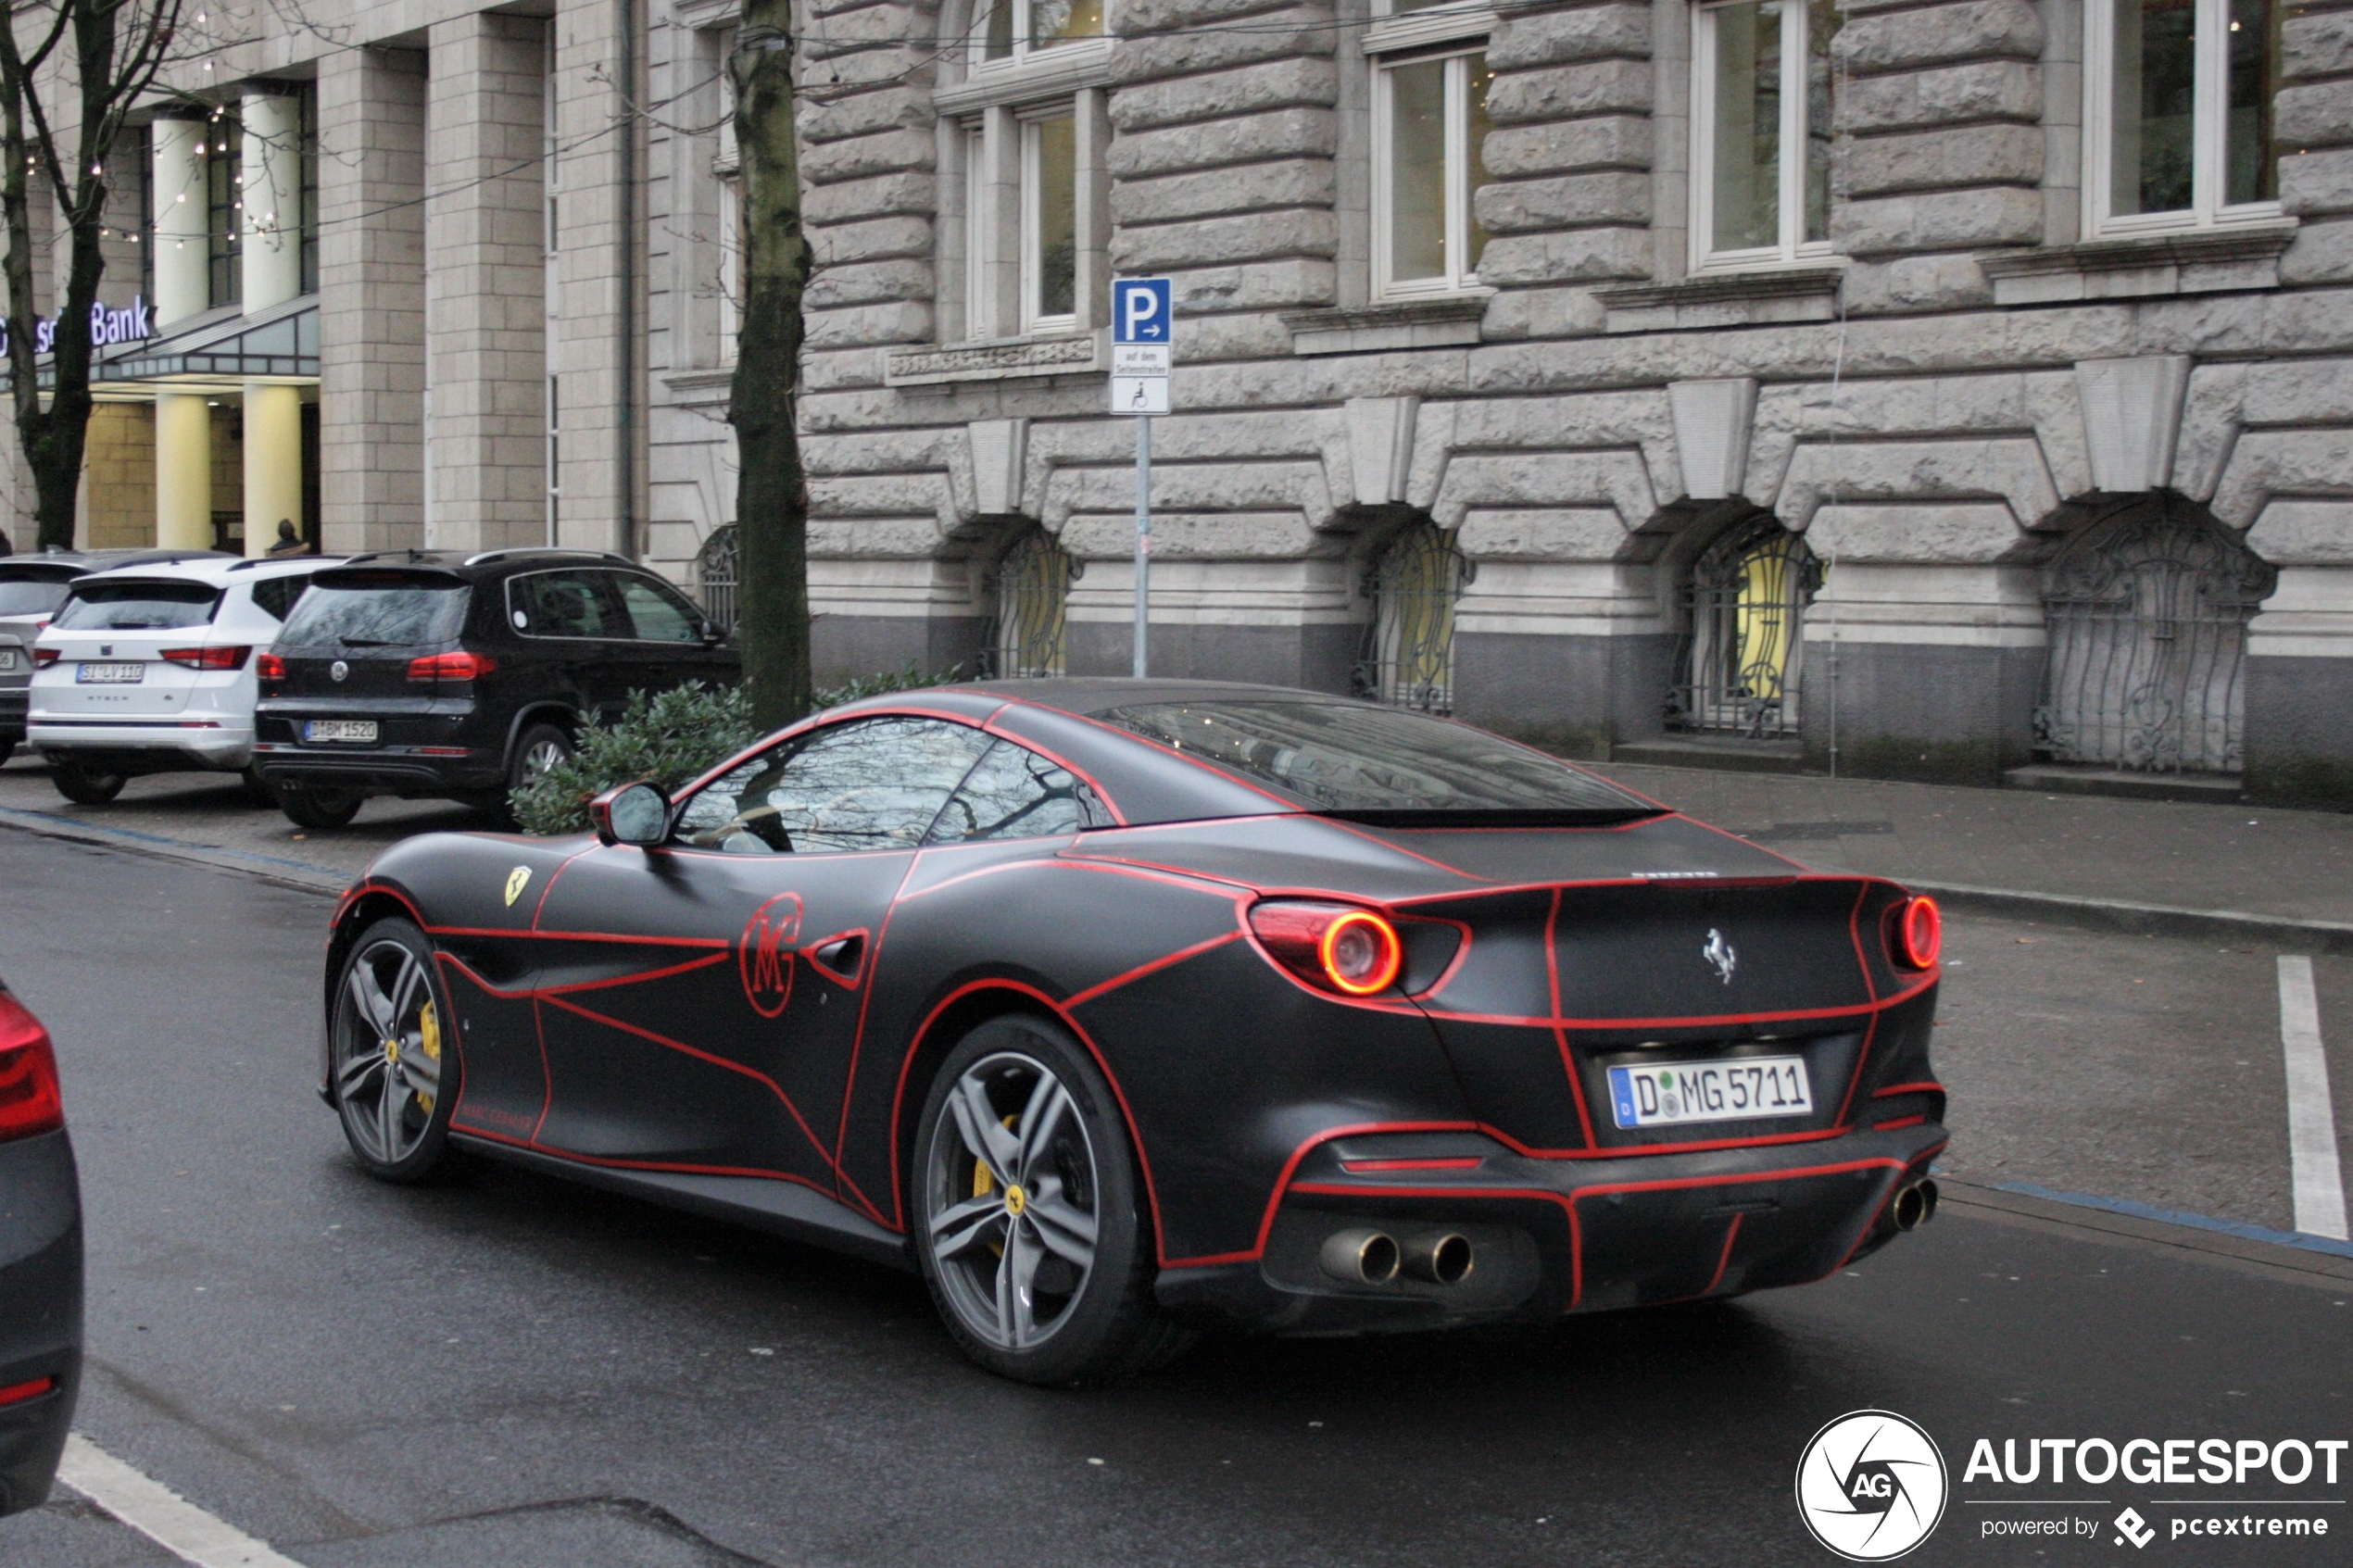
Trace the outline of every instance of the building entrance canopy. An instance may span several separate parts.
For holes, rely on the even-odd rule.
[[[118,351],[103,353],[92,369],[94,381],[104,383],[188,377],[241,381],[270,376],[314,380],[320,375],[320,316],[317,296],[313,294],[245,316],[230,308],[166,337],[127,345]]]

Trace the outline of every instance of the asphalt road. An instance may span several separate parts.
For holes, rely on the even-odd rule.
[[[0,832],[0,970],[57,1035],[89,1210],[91,1364],[77,1427],[101,1447],[310,1568],[625,1568],[742,1564],[1818,1564],[1832,1562],[1800,1528],[1791,1482],[1807,1436],[1841,1412],[1878,1406],[1921,1423],[1952,1466],[1954,1502],[1914,1562],[1987,1563],[2151,1558],[2211,1562],[2341,1562],[2353,1522],[2353,1455],[2335,1484],[2062,1487],[1963,1481],[1977,1438],[2353,1438],[2353,1270],[2335,1280],[1953,1205],[1929,1229],[1827,1283],[1724,1305],[1579,1319],[1546,1331],[1383,1341],[1210,1341],[1169,1369],[1117,1391],[1056,1395],[996,1382],[953,1354],[912,1277],[510,1170],[417,1192],[359,1177],[311,1088],[323,899],[222,872]],[[2153,1200],[2283,1223],[2285,1160],[2270,954],[1958,922],[1943,1069],[1957,1092],[1955,1168],[2102,1192],[2138,1180]],[[63,1489],[46,1509],[0,1524],[0,1564],[75,1568],[173,1560]],[[2335,1525],[2329,1540],[2171,1540],[2171,1521],[2282,1501]],[[2097,1535],[1987,1539],[1987,1521],[2077,1516]],[[2113,1544],[2106,1521],[2130,1503],[2161,1531],[2145,1553]],[[2323,972],[2323,1026],[2353,1038],[2353,990]]]

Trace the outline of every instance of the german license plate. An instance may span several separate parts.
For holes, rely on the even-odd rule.
[[[12,648],[0,648],[0,671],[12,671],[17,668],[17,657],[16,650]]]
[[[1622,1129],[1810,1114],[1814,1110],[1805,1060],[1797,1057],[1747,1057],[1711,1062],[1665,1062],[1610,1067],[1608,1073],[1617,1126]]]
[[[306,721],[303,725],[303,738],[309,742],[351,743],[375,743],[378,738],[378,722],[373,721]]]
[[[76,678],[78,684],[141,684],[144,679],[145,664],[140,662],[82,662],[78,665]]]

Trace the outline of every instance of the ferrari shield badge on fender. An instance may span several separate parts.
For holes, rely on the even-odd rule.
[[[791,994],[795,948],[801,923],[801,901],[796,894],[778,895],[761,905],[748,922],[739,943],[739,971],[745,995],[754,1010],[766,1019],[783,1014]]]
[[[1736,950],[1718,929],[1710,928],[1703,951],[1703,956],[1715,970],[1722,983],[1728,985],[1731,983],[1738,962]]]
[[[532,877],[532,870],[526,866],[517,866],[510,871],[505,884],[504,897],[507,906],[512,907],[527,886]]]

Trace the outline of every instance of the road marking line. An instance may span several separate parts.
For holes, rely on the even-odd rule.
[[[173,1491],[104,1451],[78,1433],[69,1434],[58,1471],[58,1477],[107,1512],[198,1568],[303,1568],[300,1564],[191,1503]]]
[[[2295,1222],[2297,1231],[2339,1240],[2348,1240],[2347,1210],[2326,1060],[2322,1046],[2312,962],[2309,956],[2283,955],[2277,959],[2283,1037],[2287,1084]]]

